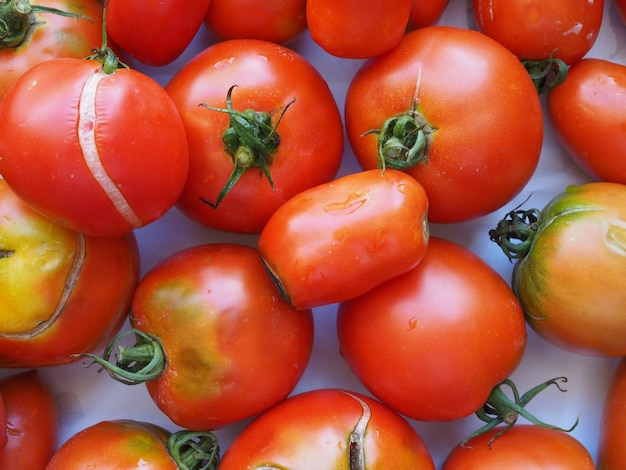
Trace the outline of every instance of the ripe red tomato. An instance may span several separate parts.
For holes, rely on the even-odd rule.
[[[626,122],[626,66],[606,60],[589,58],[581,60],[570,67],[567,79],[562,85],[551,90],[547,100],[547,109],[557,137],[569,155],[587,174],[596,179],[626,184],[626,138],[624,134],[624,122]]]
[[[216,229],[244,233],[259,233],[273,212],[289,198],[305,189],[332,180],[340,167],[343,149],[343,129],[339,109],[325,80],[305,58],[280,45],[267,41],[242,39],[220,42],[206,49],[189,62],[171,79],[166,88],[179,110],[186,128],[190,151],[190,172],[177,207],[193,220]],[[200,104],[224,110],[232,106],[232,114],[206,108]],[[251,139],[251,129],[258,130],[258,138]]]
[[[407,27],[412,0],[390,0],[383,2],[376,0],[351,0],[339,2],[331,0],[307,0],[306,5],[306,19],[311,38],[326,52],[337,57],[357,59],[373,57],[386,52],[395,47],[403,36]]]
[[[626,23],[626,1],[624,0],[613,0],[613,4],[622,22]]]
[[[54,221],[73,230],[96,236],[117,236],[154,221],[172,207],[179,196],[186,180],[188,165],[188,150],[184,126],[173,102],[160,85],[148,76],[128,68],[109,70],[97,60],[62,58],[47,61],[32,68],[19,79],[0,104],[3,125],[0,129],[0,172],[15,193],[36,209]]]
[[[597,455],[597,460],[598,470],[612,470],[621,468],[626,460],[626,447],[624,444],[626,437],[626,359],[621,359],[618,363],[606,394],[599,435]]]
[[[492,212],[511,200],[525,185],[535,171],[542,147],[543,121],[540,101],[529,75],[516,57],[497,42],[477,32],[449,26],[433,26],[408,32],[397,47],[390,53],[368,60],[355,75],[348,88],[345,105],[346,130],[354,153],[363,168],[370,169],[381,165],[406,171],[424,186],[429,200],[429,218],[431,222],[446,223],[466,221]]]
[[[282,44],[287,43],[302,33],[306,28],[306,0],[277,0],[270,2],[260,2],[256,0],[212,0],[204,22],[207,28],[220,39],[259,39]]]
[[[102,46],[102,4],[96,0],[36,0],[36,6],[32,6],[27,2],[15,0],[3,1],[0,7],[0,19],[13,28],[10,33],[0,39],[0,100],[22,74],[37,64],[57,57],[72,57],[81,59],[90,55],[93,49]],[[89,18],[71,18],[51,12],[40,11],[40,7],[57,9],[65,12],[84,16]],[[11,18],[14,13],[18,14],[19,21],[12,22]],[[26,5],[26,11],[22,11]]]
[[[86,236],[55,225],[21,201],[0,177],[0,304],[0,367],[35,367],[57,365],[73,361],[72,355],[92,351],[112,337],[126,320],[131,298],[139,278],[139,255],[136,239],[132,233],[124,236],[103,238]]]
[[[355,297],[417,265],[424,255],[428,243],[429,229],[427,219],[428,200],[421,185],[404,173],[393,170],[371,170],[351,174],[302,192],[289,200],[274,213],[261,233],[257,244],[265,265],[273,276],[284,298],[296,308],[310,308],[330,304]]]
[[[220,464],[220,470],[240,470],[246,468],[333,469],[356,468],[366,470],[406,469],[417,470],[434,470],[433,461],[422,439],[404,419],[372,398],[349,391],[330,389],[318,389],[291,397],[264,413],[245,428],[235,439],[226,451]]]
[[[465,248],[445,239],[432,237],[424,258],[417,267],[355,299],[340,303],[338,308],[337,329],[341,354],[355,375],[371,393],[385,404],[408,417],[426,421],[439,421],[457,419],[474,413],[484,404],[493,388],[512,373],[520,361],[525,350],[527,334],[522,309],[510,287],[487,263]]]
[[[54,396],[46,384],[42,380],[36,369],[27,371],[8,376],[0,380],[0,394],[4,402],[6,417],[5,427],[0,431],[5,435],[6,444],[0,451],[0,468],[15,470],[43,470],[53,454],[58,442],[60,430],[58,406]]]
[[[449,0],[412,0],[409,18],[409,28],[422,28],[436,24],[446,10]]]
[[[498,433],[503,431],[504,427],[497,427],[488,432],[470,440],[463,446],[459,445],[452,450],[440,470],[535,470],[552,469],[575,470],[595,470],[593,459],[588,450],[576,439],[565,432],[535,425],[517,424],[498,437],[489,446],[489,441]]]
[[[179,57],[191,42],[202,23],[212,0],[146,0],[139,2],[123,0],[106,0],[106,30],[110,39],[125,51],[142,63],[151,66],[162,66],[170,63]]]

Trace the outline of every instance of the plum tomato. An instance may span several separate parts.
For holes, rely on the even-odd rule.
[[[597,460],[598,470],[612,470],[621,468],[626,460],[626,447],[624,443],[626,439],[626,359],[622,358],[618,362],[609,385],[605,398],[600,427],[597,454]]]

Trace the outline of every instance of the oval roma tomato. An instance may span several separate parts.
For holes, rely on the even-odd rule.
[[[191,60],[171,79],[166,88],[180,112],[187,132],[190,152],[190,170],[186,185],[177,205],[179,209],[193,220],[207,226],[221,230],[244,233],[259,233],[273,212],[290,197],[303,190],[334,178],[340,166],[343,152],[343,129],[339,109],[325,80],[305,58],[282,46],[268,41],[240,39],[220,42],[204,50]]]
[[[306,19],[311,38],[326,52],[336,57],[355,59],[369,58],[385,53],[396,46],[405,32],[407,27],[412,0],[390,0],[383,2],[376,0],[345,0],[341,2],[330,0],[306,0]]]
[[[425,256],[418,266],[359,297],[338,304],[337,329],[341,354],[355,375],[372,394],[386,405],[411,418],[426,421],[443,421],[465,417],[475,412],[484,404],[493,388],[509,376],[517,367],[525,350],[527,335],[522,309],[510,287],[486,262],[462,246],[438,237],[431,237]]]
[[[222,40],[235,39],[259,39],[282,44],[288,43],[306,30],[306,0],[283,0],[268,2],[260,2],[256,0],[212,0],[204,21],[206,28]]]
[[[6,417],[6,425],[1,432],[5,435],[6,443],[0,451],[0,468],[15,470],[43,470],[57,447],[60,431],[58,404],[53,394],[41,377],[37,369],[34,369],[8,376],[0,380],[0,394],[4,402]]]
[[[517,236],[522,242],[515,244],[509,258],[519,258],[514,269],[512,285],[525,311],[528,324],[542,337],[553,344],[567,350],[586,355],[616,357],[626,355],[626,291],[623,287],[623,281],[626,277],[626,186],[614,183],[595,182],[576,186],[571,186],[553,198],[543,209],[520,210],[509,213],[490,234],[493,240],[507,249],[513,241],[497,237],[499,233],[532,232],[527,239]]]
[[[543,470],[547,469],[564,470],[595,470],[593,459],[588,450],[574,437],[564,432],[536,425],[519,424],[512,427],[489,443],[498,433],[503,431],[505,427],[497,427],[484,434],[469,440],[464,446],[459,445],[452,450],[440,470]]]
[[[121,327],[127,316],[131,298],[138,280],[140,259],[136,239],[132,233],[118,237],[92,237],[57,226],[28,206],[16,196],[0,177],[0,293],[0,367],[36,367],[56,365],[73,361],[72,355],[91,351],[110,339]]]
[[[110,70],[108,58],[106,67],[98,60],[62,58],[47,61],[32,68],[19,79],[0,104],[3,125],[0,129],[0,173],[19,197],[55,222],[73,230],[96,236],[117,236],[146,225],[160,217],[173,206],[183,189],[188,169],[188,149],[184,126],[172,100],[158,83],[142,73],[126,68]]]
[[[427,220],[428,202],[422,186],[405,173],[393,170],[370,170],[347,175],[325,184],[303,191],[289,200],[276,211],[260,234],[258,247],[266,267],[273,277],[285,299],[295,308],[311,308],[334,303],[361,295],[379,284],[407,271],[419,263],[425,253],[429,236],[429,228]]]
[[[626,119],[626,66],[602,59],[583,59],[570,67],[567,80],[561,85],[551,90],[547,99],[547,109],[557,137],[569,156],[589,175],[595,179],[626,184],[626,138],[624,134],[624,123]]]
[[[618,363],[608,388],[604,404],[600,428],[597,453],[597,466],[598,470],[612,470],[621,468],[626,460],[626,447],[624,444],[626,437],[626,359],[621,359]]]
[[[421,28],[434,25],[438,22],[448,6],[449,0],[412,0],[408,23],[409,28]]]
[[[7,25],[11,32],[3,36],[0,41],[0,100],[22,74],[39,63],[58,57],[70,57],[82,59],[90,55],[93,49],[102,46],[102,4],[96,0],[36,0],[36,7],[23,0],[7,0],[0,5],[0,22]],[[75,15],[82,15],[84,18],[70,18],[44,9],[55,9]]]
[[[433,461],[422,439],[407,421],[372,398],[349,391],[334,389],[318,389],[293,396],[256,418],[237,436],[226,451],[220,464],[220,470],[236,470],[258,468],[299,470],[323,468],[341,470],[355,469],[368,470],[405,469],[418,470],[434,470]]]
[[[429,218],[431,222],[446,223],[466,221],[492,212],[511,200],[523,188],[535,171],[542,147],[543,131],[542,109],[537,92],[527,72],[516,57],[499,43],[477,32],[449,26],[432,26],[407,33],[397,47],[391,52],[369,60],[357,71],[348,88],[345,105],[346,131],[354,153],[363,168],[372,169],[382,165],[408,172],[424,186],[429,200]]]
[[[106,0],[106,31],[110,39],[121,48],[143,64],[151,66],[161,66],[169,64],[179,57],[191,42],[202,24],[211,0],[145,0],[141,2],[131,2],[124,0]]]

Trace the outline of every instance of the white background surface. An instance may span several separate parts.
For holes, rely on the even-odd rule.
[[[527,408],[542,420],[568,428],[579,415],[580,423],[572,433],[595,456],[603,400],[616,360],[586,357],[566,352],[549,345],[529,330],[529,341],[523,361],[512,377],[522,392],[543,381],[558,376],[568,376],[567,393],[562,393],[551,387],[534,399]],[[105,373],[98,374],[95,367],[87,369],[79,363],[42,370],[42,375],[58,397],[61,409],[62,441],[83,428],[104,419],[128,418],[151,421],[172,430],[177,429],[154,405],[143,385],[129,386],[117,383]],[[512,266],[497,246],[489,241],[488,232],[507,211],[521,203],[532,192],[532,207],[541,207],[568,185],[590,180],[570,160],[556,142],[546,118],[544,146],[538,170],[523,192],[506,206],[493,214],[468,223],[449,225],[431,225],[432,233],[455,241],[471,249],[494,267],[506,280],[510,279]],[[144,272],[175,251],[202,243],[217,241],[238,242],[254,246],[256,237],[221,233],[199,226],[172,209],[166,216],[137,232]],[[294,393],[325,387],[339,387],[367,393],[354,377],[339,355],[335,329],[335,305],[315,310],[316,337],[311,362]],[[363,61],[341,59],[330,56],[313,43],[306,32],[289,46],[309,59],[327,80],[341,110],[349,81]],[[461,420],[439,423],[410,421],[429,447],[436,465],[440,465],[449,451],[470,432],[484,424],[473,416]],[[611,0],[605,0],[605,14],[599,38],[588,56],[604,58],[626,64],[626,29],[617,16]],[[163,68],[139,68],[165,85],[171,76],[190,58],[214,41],[202,27],[189,49],[175,62]],[[468,27],[465,0],[450,0],[450,4],[439,24]],[[221,446],[224,450],[245,423],[241,423],[217,431]],[[340,174],[359,170],[346,138],[344,163]],[[2,370],[0,376],[12,374],[18,370]]]

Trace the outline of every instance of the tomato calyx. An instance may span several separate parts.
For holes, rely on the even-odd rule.
[[[484,405],[474,414],[486,424],[462,440],[461,447],[468,447],[467,442],[473,438],[487,432],[500,424],[505,424],[504,428],[490,439],[488,443],[488,447],[499,437],[514,426],[520,415],[532,423],[542,427],[565,432],[570,432],[577,426],[579,421],[578,417],[570,428],[564,428],[541,421],[527,411],[524,407],[536,396],[551,385],[555,385],[560,392],[567,392],[559,384],[568,382],[566,377],[557,377],[546,381],[532,388],[521,396],[516,386],[509,378],[494,387]],[[513,394],[513,400],[506,395],[502,389],[505,385],[509,387]]]
[[[217,470],[220,462],[219,448],[217,437],[211,432],[183,431],[174,432],[170,437],[167,443],[168,452],[177,465],[182,470]]]
[[[495,229],[489,231],[490,240],[496,243],[510,260],[522,258],[528,253],[532,244],[534,238],[542,222],[542,215],[540,210],[535,208],[526,210],[519,209],[523,203],[507,213],[503,219],[499,221]]]
[[[527,71],[534,84],[536,89],[539,94],[546,93],[551,89],[563,83],[567,77],[568,69],[568,65],[559,58],[550,57],[542,60],[522,60],[522,64]]]
[[[232,106],[232,92],[238,85],[233,85],[228,89],[226,101],[227,108],[217,108],[204,103],[198,105],[213,111],[229,114],[229,126],[223,134],[222,139],[225,146],[225,150],[235,166],[225,186],[218,195],[217,199],[214,203],[200,197],[200,199],[215,209],[244,173],[250,168],[260,168],[273,189],[274,187],[269,168],[273,161],[281,139],[277,129],[287,109],[295,102],[295,98],[284,106],[268,112],[247,109],[243,111],[234,110]],[[278,113],[278,118],[273,125],[272,117]]]

